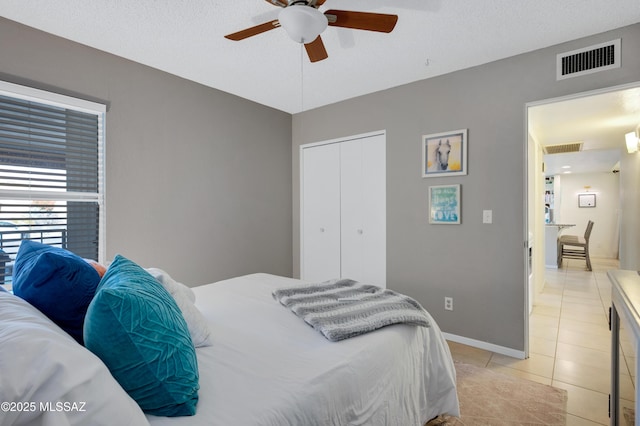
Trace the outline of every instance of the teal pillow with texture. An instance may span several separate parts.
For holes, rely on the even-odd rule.
[[[80,257],[67,250],[33,241],[23,239],[16,256],[12,284],[14,294],[25,300],[38,309],[69,334],[77,341],[82,344],[84,318],[88,307],[95,293],[100,280],[100,276],[95,269]]]
[[[118,382],[146,413],[158,416],[186,416],[195,414],[198,399],[199,379],[196,355],[186,322],[173,298],[152,276],[139,266],[121,255],[117,255],[100,282],[96,294],[87,311],[84,326],[84,339],[86,347],[101,358]]]

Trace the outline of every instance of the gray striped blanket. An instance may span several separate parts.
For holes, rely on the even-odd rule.
[[[376,330],[389,325],[401,323],[430,327],[429,318],[424,309],[416,300],[391,290],[364,284],[348,279],[340,279],[318,284],[306,285],[278,289],[273,292],[273,298],[290,310],[322,334],[329,340],[334,342]]]

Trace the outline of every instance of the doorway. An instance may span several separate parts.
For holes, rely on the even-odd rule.
[[[545,233],[546,221],[550,216],[545,214],[545,177],[558,175],[560,182],[563,176],[575,176],[588,173],[624,173],[618,160],[626,154],[624,134],[635,130],[640,121],[640,82],[629,84],[526,104],[526,127],[527,131],[526,172],[527,190],[525,216],[525,234],[529,243],[527,253],[530,257],[529,268],[526,278],[527,297],[526,310],[530,314],[545,283]],[[571,219],[562,205],[573,207],[573,199],[561,200],[554,205],[553,222],[563,222],[563,217]],[[600,240],[598,253],[618,253],[619,241],[608,242]],[[617,234],[620,229],[623,212],[618,205],[616,219],[606,226],[609,230],[613,227]],[[579,145],[574,151],[551,155],[549,153],[565,145]],[[525,354],[529,354],[529,323],[527,314],[525,340]],[[579,234],[582,228],[577,224],[574,233]]]

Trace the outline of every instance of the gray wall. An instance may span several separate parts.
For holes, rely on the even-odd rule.
[[[293,233],[294,275],[299,276],[299,145],[383,129],[387,130],[387,286],[416,298],[433,314],[443,331],[468,338],[517,350],[524,350],[525,259],[524,255],[525,163],[526,142],[525,103],[631,82],[640,79],[640,24],[622,29],[361,97],[295,115],[293,122]],[[421,135],[468,128],[469,146],[468,176],[421,179]],[[622,68],[559,82],[555,77],[556,54],[614,39],[622,37]],[[429,185],[462,184],[462,224],[458,226],[429,225],[427,217],[427,195]],[[493,225],[482,224],[483,209],[493,209]],[[444,296],[454,297],[454,312],[444,312]]]
[[[59,38],[0,18],[0,79],[108,103],[106,134],[106,249],[107,261],[119,252],[146,267],[154,266],[164,269],[178,280],[190,285],[196,285],[257,271],[288,275],[292,273],[291,228],[291,116],[285,113]]]
[[[524,125],[525,103],[621,84],[640,79],[640,24],[627,28],[339,103],[293,117],[293,139],[290,115],[64,40],[0,18],[0,79],[108,103],[107,126],[107,258],[119,252],[146,266],[159,266],[187,284],[195,285],[258,270],[282,275],[299,274],[299,180],[298,149],[299,144],[387,129],[387,262],[389,287],[414,296],[430,310],[444,331],[522,351],[524,343],[524,157],[526,138]],[[424,179],[420,178],[420,135],[462,128],[469,128],[469,176]],[[622,36],[622,69],[555,82],[555,54]],[[462,224],[458,226],[427,225],[427,194],[429,185],[462,183]],[[481,223],[482,209],[494,209],[494,224],[485,226]],[[454,312],[443,311],[443,296],[454,296]],[[638,245],[638,236],[629,244]]]
[[[620,197],[621,219],[620,250],[620,269],[636,270],[640,270],[640,213],[640,172],[640,153],[629,154],[625,151],[622,155],[620,167]]]

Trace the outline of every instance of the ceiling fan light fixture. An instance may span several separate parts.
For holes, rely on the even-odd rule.
[[[280,24],[286,31],[290,38],[296,42],[305,44],[313,42],[328,26],[328,21],[325,15],[317,9],[313,7],[304,5],[294,5],[285,8],[279,13],[278,20]]]

